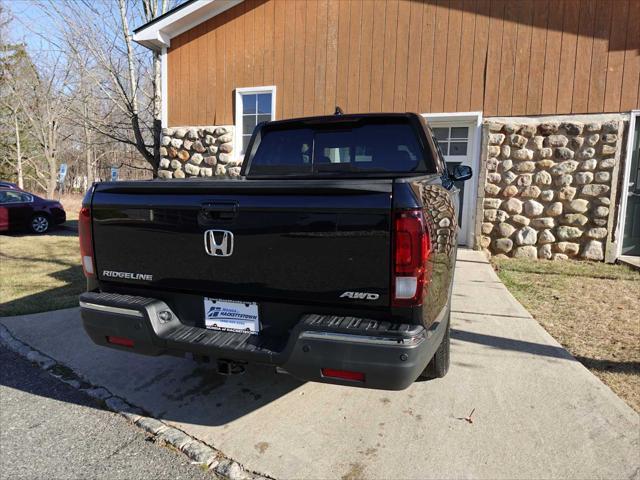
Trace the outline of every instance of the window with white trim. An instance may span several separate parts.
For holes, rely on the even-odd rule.
[[[444,157],[467,156],[469,137],[469,128],[465,126],[466,127],[432,127],[433,134],[438,141]]]
[[[267,86],[262,87],[240,88],[236,89],[236,142],[237,150],[240,155],[244,155],[253,132],[257,124],[267,121],[275,120],[275,104],[276,86]]]

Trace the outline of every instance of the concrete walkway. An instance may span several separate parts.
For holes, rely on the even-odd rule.
[[[182,359],[144,357],[95,347],[83,333],[77,309],[20,317],[5,318],[0,321],[18,338],[74,369],[77,373],[215,447],[253,471],[281,478],[640,478],[640,417],[561,347],[505,289],[481,253],[462,250],[459,255],[454,292],[452,326],[452,368],[445,379],[417,383],[403,392],[384,392],[300,382],[255,365],[243,376],[223,379],[207,368]],[[473,410],[472,423],[463,419]]]
[[[622,255],[624,256],[619,257],[619,262],[629,266],[636,270],[640,270],[640,256],[636,256]]]

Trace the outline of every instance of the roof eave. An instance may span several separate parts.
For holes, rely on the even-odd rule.
[[[244,0],[192,0],[140,27],[134,31],[133,40],[149,49],[157,51],[170,47],[171,39],[193,28],[203,22],[229,9],[242,2]]]
[[[170,46],[170,38],[161,31],[156,31],[152,32],[144,32],[149,34],[143,35],[145,34],[139,33],[134,34],[133,39],[138,43],[143,46],[152,50],[159,51]]]

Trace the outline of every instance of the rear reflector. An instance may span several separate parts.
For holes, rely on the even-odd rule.
[[[416,293],[418,286],[418,279],[415,277],[410,277],[398,276],[395,280],[395,299],[410,299],[414,297]]]
[[[326,368],[322,368],[321,371],[323,377],[362,382],[364,382],[365,378],[365,374],[362,372],[358,372],[342,370],[332,369]]]
[[[91,277],[95,276],[93,256],[92,236],[91,227],[91,211],[89,207],[82,207],[79,214],[79,220],[78,225],[80,249],[83,270],[86,277]]]
[[[86,256],[82,256],[82,264],[84,271],[87,276],[95,274],[94,273],[93,264],[93,260],[91,256],[85,255]]]
[[[130,339],[124,337],[112,336],[107,336],[106,339],[108,343],[125,347],[130,348],[134,347],[134,341]]]

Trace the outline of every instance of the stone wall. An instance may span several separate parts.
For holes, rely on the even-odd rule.
[[[545,119],[487,119],[484,125],[484,163],[480,180],[485,189],[480,196],[481,212],[479,244],[489,255],[546,259],[579,258],[593,260],[604,260],[606,239],[609,233],[616,178],[622,140],[623,124],[621,116],[582,118],[580,122],[574,117],[568,116],[563,118]]]
[[[233,126],[206,126],[204,127],[184,127],[164,128],[162,132],[160,155],[161,159],[158,177],[167,179],[174,178],[197,177],[239,177],[242,160],[234,159],[233,150]]]

